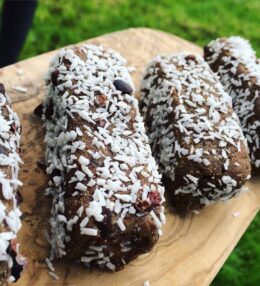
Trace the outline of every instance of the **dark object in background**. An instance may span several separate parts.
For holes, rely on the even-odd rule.
[[[16,62],[24,43],[29,30],[31,26],[37,5],[37,0],[5,0],[3,4],[2,9],[0,33],[0,68],[14,63]]]

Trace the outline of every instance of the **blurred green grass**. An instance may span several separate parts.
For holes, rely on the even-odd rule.
[[[137,27],[144,26],[163,30],[177,35],[200,45],[204,45],[218,36],[241,35],[250,40],[253,46],[260,56],[260,0],[183,0],[179,1],[173,0],[141,0],[137,1],[123,0],[41,0],[36,15],[32,29],[29,34],[27,41],[20,58],[23,59],[34,56],[47,51],[103,34],[130,27]],[[260,216],[259,213],[213,282],[213,286],[256,286],[260,285]]]
[[[24,58],[72,43],[113,31],[132,27],[145,26],[160,29],[180,36],[201,45],[207,44],[209,40],[218,36],[238,34],[247,37],[252,43],[255,48],[260,52],[260,39],[259,35],[260,31],[259,25],[260,21],[260,1],[256,0],[162,0],[141,0],[137,1],[123,0],[41,0],[34,23],[34,26],[30,33],[21,57]]]

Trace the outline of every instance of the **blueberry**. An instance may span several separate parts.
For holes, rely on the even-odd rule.
[[[131,94],[133,93],[133,90],[128,83],[127,83],[122,80],[118,80],[120,79],[116,80],[113,83],[117,90],[121,91],[122,93]]]
[[[34,110],[34,114],[40,117],[42,116],[43,108],[42,104],[39,104]]]
[[[23,270],[23,266],[17,263],[15,259],[13,259],[13,265],[11,270],[11,274],[15,279],[15,283],[20,277],[21,273]]]

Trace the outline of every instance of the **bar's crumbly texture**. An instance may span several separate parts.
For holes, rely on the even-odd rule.
[[[207,63],[199,56],[183,53],[174,55],[156,57],[148,66],[141,85],[141,97],[140,106],[144,119],[150,141],[151,148],[159,166],[159,170],[163,175],[163,180],[168,195],[176,212],[184,214],[190,211],[197,210],[219,200],[226,200],[241,192],[245,182],[250,176],[250,165],[246,141],[239,126],[238,119],[231,106],[231,98],[223,89],[216,76],[210,69]]]
[[[21,183],[18,179],[19,164],[21,160],[19,156],[20,132],[20,123],[18,118],[11,108],[10,100],[6,94],[4,86],[0,83],[0,285],[6,285],[17,280],[19,277],[26,259],[19,254],[19,246],[16,242],[17,233],[21,227],[21,212],[18,206],[20,196],[16,189]]]
[[[226,92],[230,94],[232,98],[234,111],[236,112],[240,120],[244,134],[247,140],[250,152],[251,163],[254,170],[259,170],[260,166],[260,82],[260,62],[248,41],[239,37],[234,36],[229,38],[222,38],[212,41],[209,45],[204,48],[204,55],[205,59],[209,64],[213,71],[217,73]]]
[[[50,178],[48,191],[53,197],[52,215],[50,220],[51,232],[49,239],[51,246],[51,260],[56,257],[65,256],[76,261],[80,261],[89,266],[98,266],[105,269],[118,270],[140,254],[150,251],[162,232],[162,225],[165,221],[164,212],[162,205],[164,189],[160,184],[161,177],[158,172],[156,162],[152,156],[151,151],[145,131],[143,120],[138,110],[138,104],[133,95],[133,84],[130,76],[125,66],[125,60],[118,54],[93,45],[86,45],[79,48],[61,50],[51,62],[46,81],[47,85],[46,97],[43,106],[43,118],[45,122],[46,134],[46,157],[47,173]]]

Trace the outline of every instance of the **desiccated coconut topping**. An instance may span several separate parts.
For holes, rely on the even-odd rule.
[[[201,57],[185,53],[156,57],[147,67],[141,87],[142,96],[140,106],[146,122],[151,146],[154,155],[160,168],[161,173],[173,181],[185,180],[183,184],[174,191],[176,195],[180,193],[189,194],[200,198],[200,204],[207,204],[219,199],[224,200],[241,191],[237,186],[237,181],[225,174],[213,185],[214,177],[208,178],[206,186],[202,184],[203,176],[199,174],[199,168],[185,169],[185,162],[191,161],[196,165],[204,165],[204,169],[213,168],[211,164],[212,158],[221,164],[226,174],[230,167],[230,154],[233,147],[239,152],[242,144],[247,145],[236,116],[231,107],[231,98],[223,89],[216,76]],[[186,174],[183,178],[176,177],[176,172],[178,168],[184,169]],[[210,144],[216,148],[209,148]],[[190,174],[191,170],[195,172]]]
[[[4,86],[0,83],[0,190],[1,194],[0,207],[0,261],[5,261],[10,269],[10,275],[7,282],[13,282],[21,275],[12,270],[14,262],[20,264],[22,269],[22,265],[25,259],[18,254],[18,250],[19,246],[16,242],[17,233],[21,227],[21,212],[18,206],[16,189],[21,183],[18,179],[19,164],[21,160],[17,152],[19,148],[20,138],[20,123],[16,113],[13,112],[10,105],[10,99],[5,93]]]
[[[249,42],[243,38],[233,36],[233,37],[214,40],[205,48],[205,58],[213,69],[218,74],[226,92],[231,95],[234,109],[240,120],[242,128],[249,145],[251,161],[256,168],[260,167],[260,119],[259,115],[260,95],[260,63],[256,56],[256,55]]]
[[[106,267],[111,270],[115,270],[116,266],[111,262],[114,254],[108,249],[106,240],[102,245],[97,239],[102,236],[98,224],[105,223],[109,213],[113,218],[119,233],[127,232],[128,228],[127,220],[132,217],[137,217],[149,216],[159,234],[165,219],[161,205],[164,200],[163,194],[164,190],[160,183],[161,177],[158,173],[155,161],[151,155],[151,151],[145,131],[143,121],[139,113],[137,101],[133,95],[133,84],[130,76],[125,66],[125,60],[118,54],[93,45],[86,45],[79,48],[62,50],[53,58],[46,79],[47,87],[45,100],[43,104],[43,118],[45,122],[46,134],[45,141],[47,146],[46,157],[47,173],[50,177],[48,192],[53,196],[52,216],[50,220],[51,234],[48,239],[52,247],[50,259],[66,255],[66,243],[71,240],[71,233],[77,225],[80,229],[80,235],[90,237],[95,243],[89,245],[86,251],[79,260],[88,265],[94,262],[101,267]],[[70,217],[65,205],[66,197],[73,197],[73,200],[80,200],[85,197],[89,198],[87,204],[79,204],[79,208]],[[117,247],[123,253],[131,250],[131,243],[126,241]]]

